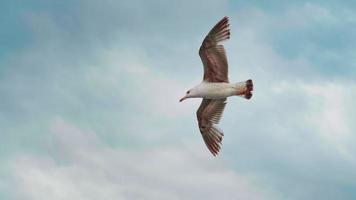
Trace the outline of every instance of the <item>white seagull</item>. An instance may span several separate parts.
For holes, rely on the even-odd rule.
[[[185,96],[179,100],[182,101],[188,98],[203,98],[201,104],[196,113],[200,132],[201,132],[203,139],[210,152],[215,156],[219,153],[223,135],[223,131],[216,126],[219,122],[226,104],[226,98],[232,96],[241,96],[247,99],[252,98],[253,83],[251,79],[243,82],[233,83],[229,83],[228,76],[228,65],[224,47],[219,43],[230,38],[229,19],[225,17],[217,23],[208,34],[203,41],[199,50],[199,54],[203,63],[204,71],[203,81],[198,85],[187,91]]]

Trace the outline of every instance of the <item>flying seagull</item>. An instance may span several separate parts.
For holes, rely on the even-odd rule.
[[[202,42],[199,52],[204,68],[204,72],[203,81],[198,85],[187,91],[185,96],[179,100],[180,102],[188,98],[203,98],[201,104],[196,113],[200,132],[206,145],[211,153],[215,156],[219,153],[221,142],[222,142],[223,132],[217,125],[219,122],[226,104],[227,97],[234,96],[241,96],[247,99],[252,98],[253,84],[251,79],[243,82],[233,83],[229,83],[228,76],[228,65],[224,47],[219,43],[230,38],[229,20],[228,17],[224,17],[214,26]]]

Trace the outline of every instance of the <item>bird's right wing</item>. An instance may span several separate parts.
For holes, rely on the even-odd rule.
[[[201,104],[198,110],[197,111],[197,118],[200,131],[202,135],[204,141],[210,152],[215,156],[217,155],[221,147],[220,147],[223,135],[223,132],[215,125],[219,123],[219,122],[223,113],[226,103],[226,98],[224,99],[203,99]]]
[[[225,51],[223,45],[219,45],[219,43],[230,38],[230,32],[229,28],[228,17],[225,17],[217,23],[208,34],[203,41],[201,46],[199,50],[199,54],[203,63],[204,67],[204,75],[203,80],[210,82],[228,82],[228,64]]]

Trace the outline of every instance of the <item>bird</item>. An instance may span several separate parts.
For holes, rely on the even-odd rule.
[[[225,49],[221,43],[229,39],[230,37],[229,19],[226,15],[213,27],[203,40],[199,50],[199,54],[203,64],[204,73],[202,82],[194,87],[187,91],[184,97],[180,99],[180,102],[189,98],[202,98],[202,101],[196,113],[199,129],[203,139],[209,151],[215,156],[219,153],[222,143],[222,139],[224,135],[223,131],[217,126],[221,118],[226,105],[227,98],[233,96],[240,96],[251,100],[253,88],[253,81],[250,79],[242,82],[232,83],[229,82],[228,73],[228,64]]]

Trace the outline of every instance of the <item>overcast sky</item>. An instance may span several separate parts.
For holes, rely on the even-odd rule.
[[[0,2],[0,198],[12,200],[129,200],[186,199],[295,200],[356,199],[356,48],[356,4],[351,1],[243,1],[209,0],[196,1],[138,0],[123,1],[103,0],[32,0],[26,1],[15,0]],[[230,16],[231,39],[225,43],[229,64],[230,80],[235,82],[253,79],[255,86],[254,95],[250,101],[237,97],[229,98],[220,126],[225,132],[221,154],[214,158],[205,146],[198,129],[195,112],[201,102],[197,98],[178,103],[179,98],[190,88],[201,81],[203,70],[198,51],[204,35],[224,16]]]

